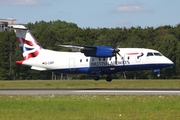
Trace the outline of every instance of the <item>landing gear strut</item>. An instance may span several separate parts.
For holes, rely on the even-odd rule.
[[[159,71],[157,74],[157,77],[160,77],[161,76]]]

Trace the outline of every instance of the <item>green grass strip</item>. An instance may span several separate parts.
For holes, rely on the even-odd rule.
[[[179,89],[180,87],[180,80],[175,80],[171,79],[165,80],[160,80],[156,79],[158,80],[114,80],[111,82],[107,82],[104,80],[95,81],[93,80],[30,80],[12,81],[0,81],[0,89],[7,88],[140,88],[155,89],[153,88],[162,89],[168,88],[175,89]]]
[[[153,120],[179,120],[180,116],[180,96],[164,96],[160,95],[154,96],[127,96],[105,95],[62,95],[28,96],[19,96],[13,95],[15,96],[4,95],[6,96],[0,96],[0,120],[131,120],[129,119],[138,120],[144,120],[148,119]]]

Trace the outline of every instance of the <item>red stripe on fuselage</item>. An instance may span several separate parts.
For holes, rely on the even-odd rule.
[[[127,55],[136,55],[140,53],[138,53],[127,53]]]

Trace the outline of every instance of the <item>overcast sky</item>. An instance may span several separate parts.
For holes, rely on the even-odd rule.
[[[180,23],[180,0],[0,0],[0,19],[12,18],[17,20],[17,23],[25,23],[39,21],[43,20],[47,22],[51,21],[60,20],[68,22],[72,22],[78,25],[79,27],[84,28],[90,27],[91,28],[101,28],[108,27],[106,28],[126,27],[130,27],[134,26],[135,27],[139,26],[144,28],[145,27],[157,27],[163,25],[168,25],[175,26]]]

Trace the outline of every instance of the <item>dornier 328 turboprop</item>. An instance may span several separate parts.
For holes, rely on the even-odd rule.
[[[173,62],[159,52],[155,50],[151,49],[139,48],[115,48],[107,46],[87,46],[75,45],[63,44],[58,46],[78,48],[80,52],[62,52],[45,49],[42,48],[31,34],[29,30],[25,26],[21,25],[15,25],[11,27],[15,30],[17,40],[21,49],[22,53],[24,59],[16,61],[16,63],[24,65],[31,66],[31,69],[42,71],[53,71],[62,73],[77,74],[89,74],[93,76],[95,80],[99,80],[99,75],[106,75],[106,81],[110,82],[112,79],[111,75],[122,71],[145,70],[149,70],[160,71],[160,69],[172,66]]]

